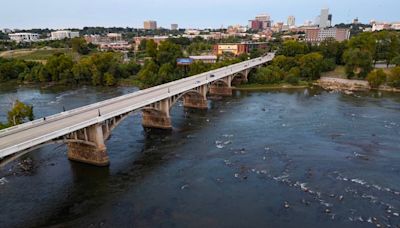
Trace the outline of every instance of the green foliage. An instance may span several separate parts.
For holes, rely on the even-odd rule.
[[[153,41],[155,40],[146,40],[145,43],[145,50],[148,57],[155,59],[157,56],[157,44]]]
[[[280,49],[279,49],[277,54],[279,55],[283,55],[289,57],[294,57],[297,55],[305,54],[308,53],[309,49],[307,45],[304,43],[299,42],[290,40],[286,41],[285,41]]]
[[[114,76],[111,73],[107,72],[104,75],[104,84],[107,86],[114,86],[116,84],[116,80]]]
[[[379,70],[375,70],[369,73],[366,79],[369,83],[372,88],[378,88],[378,87],[386,82],[386,78],[387,76],[385,72],[381,69],[377,69]]]
[[[10,126],[12,126],[20,124],[28,120],[31,121],[34,119],[33,110],[33,106],[30,106],[23,103],[18,100],[16,100],[13,105],[12,109],[9,111],[7,117],[9,127]]]
[[[89,54],[90,53],[90,49],[84,38],[77,38],[79,37],[71,39],[71,44],[73,51],[74,51],[80,54],[85,55]]]
[[[397,66],[400,66],[400,55],[399,55],[395,57],[394,57],[391,62],[391,64],[393,64]]]
[[[299,67],[293,67],[293,68],[289,70],[289,71],[286,75],[284,79],[287,83],[289,83],[293,85],[297,85],[299,82],[300,81],[301,71]]]
[[[47,62],[46,67],[47,73],[48,71],[51,78],[51,81],[63,81],[63,83],[71,82],[73,78],[71,70],[74,64],[74,63],[71,57],[64,54],[58,54],[60,55],[55,55],[50,58]]]
[[[357,48],[346,50],[343,57],[346,64],[346,72],[349,78],[356,77],[361,78],[365,78],[367,75],[372,69],[372,56],[370,51],[358,48]]]
[[[160,65],[162,65],[168,63],[175,65],[176,63],[177,58],[179,58],[183,56],[183,54],[180,47],[177,45],[173,43],[168,41],[164,41],[159,45],[157,54],[156,55],[156,62]]]
[[[138,74],[138,79],[142,82],[145,87],[148,87],[156,85],[159,83],[158,78],[158,72],[159,66],[152,60],[147,60],[141,70]]]
[[[198,74],[209,71],[211,68],[211,64],[204,63],[201,61],[195,61],[191,66],[190,64],[189,71],[189,76],[197,75]]]
[[[317,53],[312,53],[305,55],[301,56],[298,61],[301,71],[301,77],[306,78],[313,80],[315,80],[319,78],[322,71],[323,56],[321,54]]]
[[[400,66],[393,68],[387,76],[387,83],[388,85],[393,87],[400,88]]]
[[[324,58],[322,62],[321,69],[322,72],[327,72],[335,70],[336,67],[335,60],[334,58]]]
[[[212,50],[212,46],[211,45],[204,42],[193,42],[195,43],[191,43],[187,48],[187,50],[188,54],[193,55],[200,55],[205,52],[210,52]]]
[[[273,84],[281,82],[283,78],[283,73],[279,67],[273,66],[267,66],[269,67],[265,67],[258,69],[254,76],[254,77],[251,78],[251,82],[253,83],[262,84]]]
[[[0,82],[8,81],[9,80],[18,79],[20,74],[25,72],[29,69],[27,63],[21,60],[7,59],[0,58]]]
[[[272,64],[284,70],[284,71],[288,71],[292,68],[298,66],[298,65],[297,61],[295,57],[287,57],[283,55],[277,55],[272,62]]]
[[[324,57],[324,58],[333,59],[335,64],[343,64],[342,57],[346,48],[346,43],[344,42],[340,42],[336,41],[333,39],[328,39],[322,42],[321,42],[317,48],[317,51],[321,53]]]

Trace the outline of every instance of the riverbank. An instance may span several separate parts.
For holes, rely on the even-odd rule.
[[[313,84],[321,87],[326,90],[346,92],[356,92],[361,91],[363,92],[373,90],[379,91],[394,92],[400,92],[400,89],[387,86],[383,85],[378,88],[373,88],[372,89],[367,80],[354,80],[341,78],[327,77],[321,77],[321,79],[320,79]]]
[[[298,89],[307,88],[313,84],[311,84],[306,82],[302,82],[297,85],[292,85],[287,83],[275,84],[264,84],[266,85],[260,84],[244,84],[233,88],[234,90],[243,91],[253,91],[257,90],[276,89]]]

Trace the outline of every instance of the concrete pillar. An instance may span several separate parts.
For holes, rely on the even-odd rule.
[[[225,96],[232,96],[232,89],[231,85],[232,79],[233,77],[230,75],[223,79],[224,82],[218,82],[214,84],[210,85],[209,92],[210,95]]]
[[[109,158],[107,153],[105,144],[104,140],[103,129],[101,124],[97,124],[86,128],[86,136],[85,136],[90,144],[87,144],[79,142],[70,142],[66,145],[68,145],[68,158],[71,160],[98,166],[109,166]]]
[[[208,106],[207,101],[203,96],[199,94],[189,93],[190,94],[186,94],[183,98],[183,106],[186,108],[205,109],[208,109]]]
[[[209,93],[210,95],[225,96],[232,96],[232,87],[217,85],[211,85],[210,88]]]
[[[155,109],[143,110],[142,115],[143,113],[142,122],[143,127],[148,128],[164,129],[168,130],[172,129],[171,119],[169,114],[170,104],[171,102],[169,98],[164,100],[163,100],[156,104],[157,109]]]

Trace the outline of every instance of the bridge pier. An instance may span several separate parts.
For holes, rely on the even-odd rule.
[[[81,133],[75,132],[73,134],[76,141],[70,139],[67,144],[68,148],[68,157],[70,160],[89,164],[99,166],[109,166],[109,158],[106,150],[106,146],[104,140],[103,127],[100,123],[86,128]]]
[[[201,109],[206,110],[204,109],[208,109],[207,96],[207,86],[205,85],[202,86],[196,89],[197,91],[197,93],[189,93],[184,95],[186,96],[183,96],[183,106],[186,108]]]
[[[230,87],[223,87],[211,86],[210,89],[210,95],[225,96],[232,96],[232,88]]]
[[[149,108],[142,111],[142,124],[144,128],[152,128],[170,130],[172,129],[172,125],[169,111],[171,103],[171,99],[165,99],[163,100],[158,102],[154,104],[150,107]]]

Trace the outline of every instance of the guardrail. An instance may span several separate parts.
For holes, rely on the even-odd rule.
[[[251,63],[257,63],[252,66],[260,65],[260,60],[262,64],[264,62],[261,60],[265,59],[266,62],[273,58],[273,54],[270,58],[270,55],[261,57],[238,63],[228,66],[213,70],[193,76],[185,78],[175,81],[153,87],[143,90],[136,91],[136,92],[109,99],[67,111],[59,113],[46,117],[46,121],[42,119],[39,119],[12,127],[0,130],[0,138],[14,133],[34,127],[40,126],[44,124],[75,115],[85,112],[100,108],[103,106],[123,100],[129,99],[135,97],[152,92],[159,89],[166,88],[198,78],[210,75],[211,74],[215,74],[224,70],[234,68],[238,66],[245,65]],[[213,78],[214,79],[209,78],[208,81],[213,81],[218,80],[226,76],[226,74],[238,73],[244,69],[239,69],[235,72],[231,71],[219,77]],[[251,68],[249,65],[247,68]],[[203,83],[205,84],[209,82]]]

